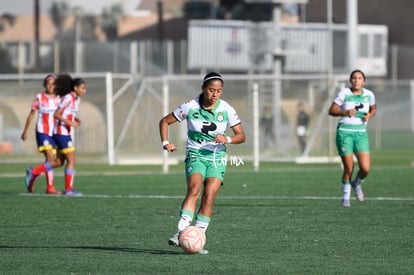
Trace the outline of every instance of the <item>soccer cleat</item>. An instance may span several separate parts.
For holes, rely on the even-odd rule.
[[[175,246],[177,247],[181,246],[179,244],[178,235],[180,234],[176,233],[175,235],[171,237],[168,241],[168,244],[171,246]]]
[[[66,196],[82,196],[82,193],[78,192],[73,189],[69,190],[66,190],[62,193]]]
[[[46,189],[46,194],[59,195],[63,194],[62,193],[62,192],[56,190],[54,186],[51,186]]]
[[[345,207],[351,207],[350,200],[348,199],[343,199],[342,202],[342,206]]]
[[[33,193],[34,182],[34,178],[32,174],[32,169],[31,167],[27,167],[26,169],[25,184],[26,187],[29,193]]]
[[[365,200],[365,196],[362,190],[362,188],[360,184],[359,185],[351,184],[352,187],[355,193],[356,199],[361,202],[363,202]]]
[[[197,253],[200,254],[204,255],[209,254],[209,251],[205,249],[202,249]]]

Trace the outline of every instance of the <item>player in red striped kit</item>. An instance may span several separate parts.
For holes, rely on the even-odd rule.
[[[55,92],[55,84],[56,76],[51,74],[45,77],[43,81],[44,91],[36,95],[27,118],[24,129],[21,135],[21,139],[25,141],[28,135],[27,132],[37,110],[38,116],[36,126],[36,139],[39,152],[42,152],[45,156],[45,162],[34,168],[28,167],[26,170],[26,177],[25,182],[28,192],[32,194],[34,187],[35,178],[42,173],[45,173],[47,186],[46,193],[51,194],[59,194],[61,193],[54,188],[54,177],[52,163],[54,163],[56,158],[56,144],[53,139],[53,130],[56,119],[54,118],[54,114],[60,101],[59,97]]]
[[[73,181],[75,173],[75,148],[71,136],[71,130],[81,125],[81,121],[76,115],[79,110],[80,99],[86,92],[86,84],[84,80],[80,78],[71,79],[69,75],[61,75],[57,81],[57,92],[61,97],[61,102],[54,114],[54,116],[57,120],[53,133],[53,137],[59,149],[59,152],[66,161],[65,174],[65,187],[64,194],[70,196],[80,196],[81,194],[73,189]],[[69,79],[71,84],[69,89]]]

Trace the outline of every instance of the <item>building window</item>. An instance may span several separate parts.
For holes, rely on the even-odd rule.
[[[359,56],[362,57],[369,57],[369,38],[368,34],[362,34],[360,35],[359,46]]]
[[[25,68],[30,67],[31,63],[31,56],[30,43],[28,42],[17,42],[13,43],[8,43],[7,47],[9,52],[11,62],[14,67],[18,68],[19,66],[20,59],[18,58],[23,58],[23,65]],[[23,47],[21,51],[20,52],[19,47]]]
[[[383,55],[383,35],[381,34],[374,34],[373,54],[374,56],[375,57],[382,57]]]

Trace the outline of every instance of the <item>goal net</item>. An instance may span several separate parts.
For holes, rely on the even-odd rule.
[[[327,116],[328,110],[333,98],[333,91],[337,90],[345,79],[344,77],[331,80],[324,76],[318,75],[284,75],[280,79],[270,75],[224,75],[224,86],[222,98],[230,103],[237,111],[242,121],[246,136],[246,143],[239,145],[228,145],[228,153],[236,158],[257,163],[261,161],[335,161],[336,151],[333,142],[335,122]],[[107,116],[108,160],[110,164],[163,163],[175,163],[185,158],[186,122],[174,124],[169,128],[169,140],[178,146],[179,151],[166,157],[161,148],[158,124],[161,117],[172,111],[182,103],[199,95],[201,91],[201,81],[204,75],[169,75],[161,77],[128,78],[123,79],[115,75],[107,74]],[[302,105],[309,118],[308,126],[305,130],[306,147],[301,148],[298,134],[298,105]]]

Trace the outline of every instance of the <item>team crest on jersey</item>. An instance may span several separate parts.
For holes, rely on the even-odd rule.
[[[217,120],[218,122],[222,122],[224,119],[223,113],[221,112],[220,111],[217,115]]]
[[[365,102],[368,102],[368,96],[365,96],[364,99]]]

